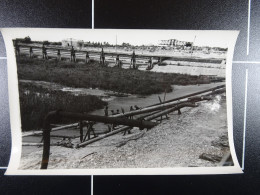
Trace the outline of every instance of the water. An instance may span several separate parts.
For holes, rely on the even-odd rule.
[[[125,112],[129,111],[131,105],[132,106],[136,105],[139,107],[145,107],[154,104],[159,103],[159,99],[158,97],[159,95],[161,99],[163,102],[164,97],[164,93],[158,93],[160,94],[155,94],[147,96],[129,95],[131,96],[125,97],[115,97],[109,101],[108,100],[108,104],[109,114],[111,114],[111,110],[117,111],[116,110],[118,109],[121,113],[121,108],[123,108]],[[182,86],[176,85],[172,85],[173,89],[173,91],[169,93],[166,93],[165,101],[175,98],[179,97],[193,93],[211,88],[212,88],[224,83],[213,83],[209,84],[193,85]],[[100,115],[104,115],[104,109],[100,109],[92,112],[90,114]]]
[[[67,87],[56,83],[44,81],[40,81],[24,80],[19,80],[19,82],[24,83],[29,83],[33,85],[42,87],[47,89],[54,90],[58,90],[71,93],[75,95],[93,95],[98,96],[105,99],[109,96],[105,95],[108,93],[112,93],[111,91],[105,90],[101,90],[97,88],[96,89],[88,88],[79,88]]]
[[[173,91],[169,93],[164,94],[164,93],[155,94],[147,96],[131,95],[124,97],[119,97],[108,95],[107,94],[109,91],[99,89],[83,88],[77,88],[67,87],[54,83],[42,81],[21,80],[20,82],[24,82],[31,83],[34,85],[39,85],[46,88],[53,90],[57,90],[66,91],[75,95],[95,95],[100,97],[104,101],[108,102],[109,115],[111,115],[111,110],[122,112],[122,108],[125,112],[129,111],[131,105],[132,106],[144,107],[155,104],[160,102],[158,96],[160,97],[163,102],[165,94],[165,101],[176,98],[186,95],[204,90],[215,87],[224,83],[214,83],[208,84],[192,85],[182,86],[176,85],[172,85]],[[109,129],[103,124],[99,123],[95,125],[95,129],[97,133],[101,133],[106,131]],[[104,116],[104,109],[98,109],[87,114],[99,115]]]
[[[111,115],[111,110],[116,111],[118,109],[121,113],[121,108],[123,108],[125,112],[129,111],[131,105],[132,106],[145,107],[154,104],[159,103],[159,95],[162,101],[163,101],[165,94],[165,101],[176,98],[193,93],[211,88],[222,84],[224,83],[214,83],[208,84],[192,85],[182,86],[176,85],[172,85],[173,91],[169,93],[164,94],[164,93],[155,94],[147,96],[131,95],[124,97],[118,97],[111,95],[106,95],[113,92],[105,90],[88,88],[80,88],[66,87],[59,84],[50,82],[42,81],[21,80],[18,82],[24,82],[39,86],[53,90],[57,90],[64,91],[71,93],[75,95],[95,95],[101,97],[102,100],[108,102],[108,107]],[[104,115],[104,109],[100,109],[92,112],[90,114],[100,115]]]
[[[113,98],[110,102],[109,100],[108,103],[109,114],[111,114],[111,110],[112,110],[116,111],[117,109],[121,112],[121,108],[123,108],[125,112],[129,111],[131,106],[137,105],[139,107],[144,107],[158,103],[159,103],[159,99],[158,97],[159,95],[162,101],[164,100],[164,93],[158,93],[160,94],[155,94],[143,97],[139,96],[135,96],[133,95],[126,97],[117,97]],[[172,85],[173,89],[173,91],[169,93],[166,94],[165,101],[175,98],[177,98],[186,95],[204,90],[218,86],[221,83],[215,84],[217,83],[210,83],[212,84],[191,85],[186,86]],[[95,129],[97,133],[106,132],[108,128],[103,124],[99,123],[95,125]],[[94,111],[88,114],[99,115],[104,115],[104,109],[100,109]]]

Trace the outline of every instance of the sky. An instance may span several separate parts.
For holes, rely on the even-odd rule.
[[[234,40],[238,33],[238,31],[204,31],[182,30],[125,30],[111,29],[113,30],[105,29],[94,29],[96,30],[88,29],[48,29],[32,28],[34,29],[27,28],[17,29],[13,29],[14,37],[19,38],[23,38],[29,35],[33,41],[41,41],[45,40],[57,42],[61,41],[64,39],[70,38],[87,41],[102,42],[108,42],[111,44],[116,44],[116,39],[118,45],[123,43],[123,42],[132,44],[133,45],[148,45],[152,44],[157,45],[160,40],[175,39],[182,41],[186,41],[193,42],[195,39],[194,45],[199,46],[222,47],[227,48],[231,40]]]

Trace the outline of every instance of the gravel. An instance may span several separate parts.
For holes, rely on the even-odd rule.
[[[51,153],[48,169],[81,168],[85,169],[90,168],[146,168],[181,167],[213,167],[218,165],[218,162],[214,162],[198,158],[203,154],[213,155],[223,157],[225,153],[229,151],[227,136],[227,114],[225,98],[221,98],[221,96],[216,96],[213,100],[201,102],[199,106],[194,108],[188,108],[182,109],[182,114],[178,116],[177,112],[171,113],[168,120],[161,121],[162,123],[148,131],[145,130],[141,131],[137,128],[131,130],[132,134],[124,136],[121,133],[104,139],[79,149],[56,146],[51,147]],[[20,169],[39,169],[41,160],[42,148],[38,148],[30,153],[22,154]],[[80,142],[76,138],[73,142]]]

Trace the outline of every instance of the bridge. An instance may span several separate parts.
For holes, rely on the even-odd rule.
[[[81,61],[87,63],[91,62],[89,60],[99,61],[102,66],[108,66],[112,67],[117,66],[123,68],[130,68],[142,70],[150,70],[156,65],[162,65],[165,60],[180,62],[203,63],[211,65],[225,63],[225,58],[201,58],[193,56],[191,54],[184,56],[177,56],[173,53],[169,55],[169,52],[164,53],[132,51],[116,51],[115,49],[103,48],[90,48],[76,49],[72,47],[66,47],[49,45],[33,44],[17,43],[14,41],[15,52],[17,57],[23,55],[32,58],[55,59],[59,61],[64,60],[69,60],[75,62]]]

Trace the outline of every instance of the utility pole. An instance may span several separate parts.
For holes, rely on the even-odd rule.
[[[191,53],[191,57],[193,53],[193,47],[195,42],[196,36],[195,34],[194,40],[192,44]]]
[[[116,55],[117,53],[117,34],[116,36]]]

